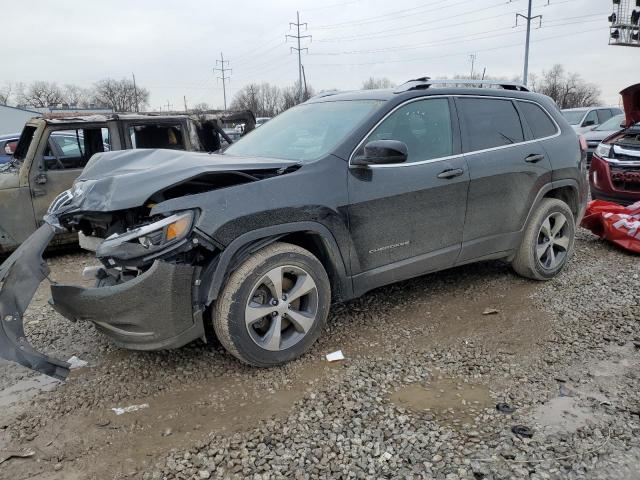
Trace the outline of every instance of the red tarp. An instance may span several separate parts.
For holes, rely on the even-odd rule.
[[[588,204],[585,215],[582,221],[581,226],[590,230],[596,235],[621,247],[636,253],[640,253],[640,202],[624,207],[616,203],[598,200],[594,200]]]

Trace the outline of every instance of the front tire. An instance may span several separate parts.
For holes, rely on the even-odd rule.
[[[258,251],[239,266],[230,276],[214,306],[212,317],[215,333],[226,350],[242,361],[255,366],[266,367],[281,364],[294,359],[305,353],[318,338],[326,322],[330,305],[331,291],[328,276],[320,261],[307,250],[292,244],[277,242]]]
[[[518,250],[512,264],[513,269],[521,276],[541,281],[548,280],[556,276],[564,267],[573,254],[575,235],[575,220],[572,212],[568,205],[560,200],[552,198],[544,198],[534,212],[526,226],[521,245]]]

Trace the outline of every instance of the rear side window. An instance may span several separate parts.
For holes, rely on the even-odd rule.
[[[510,100],[471,98],[459,98],[457,101],[461,111],[461,117],[465,128],[466,144],[466,152],[474,151],[514,144],[524,141],[523,130],[517,110]]]
[[[557,128],[549,116],[541,107],[534,103],[528,102],[518,101],[518,106],[531,130],[535,139],[545,138],[553,135],[557,133]]]
[[[185,150],[185,148],[181,124],[162,125],[146,124],[144,125],[133,125],[129,128],[129,132],[132,148],[136,149],[141,148],[156,148],[180,150]]]

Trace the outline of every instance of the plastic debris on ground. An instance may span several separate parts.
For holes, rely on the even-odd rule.
[[[581,226],[588,229],[596,235],[622,248],[636,253],[640,253],[640,201],[626,207],[620,205],[612,202],[597,200],[593,200],[588,205]]]
[[[0,464],[3,463],[11,458],[27,458],[35,456],[35,450],[25,449],[23,450],[0,450]]]
[[[70,364],[70,369],[74,369],[86,367],[88,364],[88,362],[80,359],[76,356],[75,355],[71,357],[66,362]]]
[[[494,308],[486,308],[482,313],[482,315],[487,315],[498,314],[499,312],[499,310]]]
[[[143,409],[149,408],[149,404],[144,403],[146,404],[134,405],[126,407],[120,407],[112,408],[111,410],[115,412],[116,415],[121,415],[125,413],[128,413],[136,411]]]
[[[338,361],[346,359],[345,358],[341,350],[340,350],[333,352],[326,355],[326,360],[329,362],[333,362]]]

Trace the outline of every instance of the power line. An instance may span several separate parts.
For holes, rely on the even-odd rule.
[[[232,70],[225,67],[225,64],[229,64],[229,60],[226,61],[225,62],[222,51],[220,55],[220,60],[216,60],[216,65],[213,69],[215,75],[216,70],[221,72],[221,76],[216,78],[221,79],[223,88],[224,110],[228,109],[227,108],[226,91],[226,81],[231,78],[229,76],[225,76],[225,72],[231,72]]]
[[[335,56],[348,55],[375,54],[400,51],[422,48],[430,48],[445,45],[457,44],[511,35],[519,34],[521,30],[513,31],[513,27],[501,27],[498,28],[466,35],[464,39],[458,40],[447,38],[438,41],[413,44],[395,47],[390,47],[379,49],[330,52],[317,52],[308,54],[311,56]],[[585,21],[583,20],[572,22],[557,23],[540,28],[544,29],[576,24],[582,24],[600,22],[600,19]],[[568,17],[566,20],[572,19],[574,17]],[[504,32],[494,34],[496,32]]]
[[[468,50],[459,52],[447,53],[442,55],[434,56],[394,60],[385,60],[384,63],[392,63],[415,62],[448,57],[462,55],[468,55]],[[541,38],[531,43],[536,43],[548,40],[570,36],[574,36],[597,31],[601,31],[601,28],[595,28],[597,29],[583,30],[576,32],[569,32],[564,34]],[[355,63],[351,62],[347,64],[343,63],[313,63],[309,66],[341,66],[339,67],[352,66],[379,65],[380,61]],[[518,44],[504,45],[475,50],[475,53],[491,51],[522,46],[525,43],[516,43]],[[575,22],[579,24],[583,22]]]
[[[288,27],[295,26],[297,29],[297,35],[285,35],[285,39],[290,38],[297,40],[297,47],[290,47],[292,51],[298,51],[299,82],[299,100],[301,104],[304,98],[303,91],[303,87],[301,54],[302,50],[306,50],[308,53],[308,48],[301,48],[301,39],[306,38],[312,39],[311,35],[300,35],[300,27],[304,26],[306,31],[308,27],[307,23],[300,23],[299,11],[297,11],[297,18],[296,22],[290,22]]]

